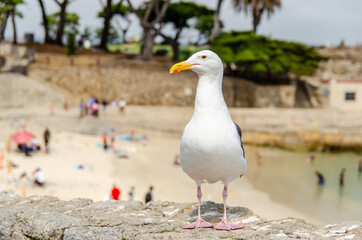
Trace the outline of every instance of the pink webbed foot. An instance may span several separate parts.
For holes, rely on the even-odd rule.
[[[201,219],[198,219],[194,222],[186,226],[182,227],[183,229],[187,229],[204,228],[213,228],[213,225],[211,223],[207,222],[200,218]]]
[[[240,229],[244,228],[244,226],[236,224],[234,224],[230,223],[227,219],[223,219],[221,222],[216,225],[215,229],[218,230],[225,230],[227,231]]]

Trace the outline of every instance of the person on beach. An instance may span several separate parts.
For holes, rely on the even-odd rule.
[[[316,176],[317,174],[318,181],[318,185],[324,185],[325,183],[325,178],[324,177],[319,171],[315,171]]]
[[[343,187],[344,183],[344,177],[346,169],[344,168],[343,168],[340,173],[339,180],[340,187]]]
[[[115,200],[120,200],[121,191],[120,188],[117,187],[116,184],[113,184],[113,187],[111,191],[112,199]]]
[[[306,159],[307,164],[308,163],[312,163],[313,162],[315,157],[313,156],[315,155],[310,155],[312,156],[308,156]]]
[[[86,115],[86,105],[83,99],[81,99],[79,103],[79,107],[80,113],[79,117],[81,118],[85,117],[83,116]]]
[[[30,148],[33,150],[30,150],[35,152],[41,150],[40,144],[39,140],[35,137],[33,137],[30,141]]]
[[[126,104],[126,100],[125,99],[121,99],[119,102],[119,106],[120,112],[123,112],[125,110]]]
[[[152,196],[153,186],[151,186],[150,185],[149,190],[146,195],[145,200],[146,205],[148,202],[152,201]]]
[[[106,151],[108,147],[107,142],[107,134],[105,131],[102,136],[103,140],[103,147],[105,151]]]
[[[111,200],[111,194],[107,194],[103,197],[102,201],[107,201]]]
[[[49,144],[50,136],[50,132],[48,128],[46,128],[43,135],[45,148],[45,152],[48,153],[49,153]]]
[[[117,106],[117,104],[116,100],[113,100],[111,103],[111,107],[114,108],[118,107]]]
[[[108,104],[107,100],[103,99],[102,102],[103,111],[106,111],[107,105]]]
[[[32,174],[33,176],[33,184],[37,186],[41,186],[40,187],[44,186],[44,185],[46,181],[45,176],[43,172],[40,168],[36,168]]]
[[[66,112],[69,108],[69,104],[67,99],[65,99],[64,104],[64,109]]]
[[[180,155],[176,154],[174,160],[174,165],[179,166],[180,164],[179,156]]]
[[[110,134],[110,148],[113,149],[115,148],[115,142],[116,134],[115,136],[115,131],[112,127]]]
[[[134,200],[135,191],[135,187],[133,186],[132,186],[129,192],[129,199],[130,201]]]
[[[135,136],[135,132],[133,131],[131,131],[130,136],[130,141],[137,141],[136,137]]]
[[[50,102],[50,103],[49,107],[50,115],[54,115],[54,106],[53,102]]]
[[[256,153],[257,163],[260,167],[261,166],[263,165],[262,158],[263,158],[260,152],[257,150]]]
[[[25,153],[25,156],[29,157],[31,156],[30,152],[33,151],[33,150],[28,142],[23,144],[18,144],[18,148],[20,151]]]
[[[142,135],[140,143],[141,143],[141,145],[145,147],[147,144],[147,136],[146,135]]]
[[[97,117],[98,117],[99,111],[99,104],[95,102],[93,104],[92,102],[91,108],[92,116]]]

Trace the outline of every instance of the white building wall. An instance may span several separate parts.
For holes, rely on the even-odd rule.
[[[339,82],[336,80],[332,80],[330,83],[330,93],[329,97],[330,107],[339,109],[344,110],[362,110],[362,81],[358,82],[349,82],[347,81],[343,82]],[[348,92],[354,92],[355,94],[355,100],[346,100],[346,93]]]

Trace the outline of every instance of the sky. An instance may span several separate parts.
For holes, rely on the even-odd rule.
[[[283,40],[300,42],[309,45],[338,45],[343,38],[346,45],[354,46],[357,42],[362,43],[362,0],[282,0],[282,8],[275,11],[275,13],[268,18],[266,14],[262,18],[261,23],[258,29],[258,33],[277,39]],[[41,26],[41,12],[39,7],[38,0],[25,0],[26,4],[22,5],[18,10],[22,12],[25,17],[16,20],[18,29],[18,37],[21,41],[25,33],[30,32],[34,33],[36,41],[42,41],[44,36],[43,30]],[[106,0],[75,0],[69,5],[68,11],[77,13],[80,17],[80,27],[81,31],[86,25],[93,29],[102,27],[102,20],[96,17],[98,12],[101,8],[100,2]],[[252,16],[243,12],[236,12],[232,5],[232,0],[224,0],[221,13],[221,19],[224,23],[224,31],[236,30],[240,31],[252,30]],[[137,19],[133,16],[131,28],[126,38],[138,36],[142,33]],[[58,11],[57,5],[51,0],[44,0],[48,14]],[[218,0],[195,0],[194,2],[208,6],[211,9],[215,9]],[[185,41],[197,38],[193,32],[186,32],[182,35]],[[12,36],[12,28],[9,20],[5,35],[6,39],[10,40]],[[131,0],[136,5],[140,4],[143,0]]]

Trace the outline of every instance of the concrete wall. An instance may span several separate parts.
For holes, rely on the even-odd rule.
[[[358,81],[345,81],[331,80],[330,85],[330,107],[345,110],[362,110],[362,80]],[[355,100],[347,100],[345,99],[345,95],[347,92],[351,92],[355,93]]]
[[[189,70],[182,73],[170,75],[169,69],[173,62],[145,62],[138,60],[128,60],[115,55],[96,55],[71,57],[42,54],[37,54],[35,58],[35,62],[30,65],[27,72],[29,76],[35,79],[52,83],[65,89],[76,96],[83,97],[95,96],[96,98],[111,100],[116,99],[125,98],[129,104],[148,105],[166,105],[189,106],[193,105],[196,91],[197,81],[197,75]],[[294,100],[295,86],[267,86],[257,85],[243,79],[230,77],[225,77],[223,83],[223,91],[225,100],[230,107],[294,107]]]

